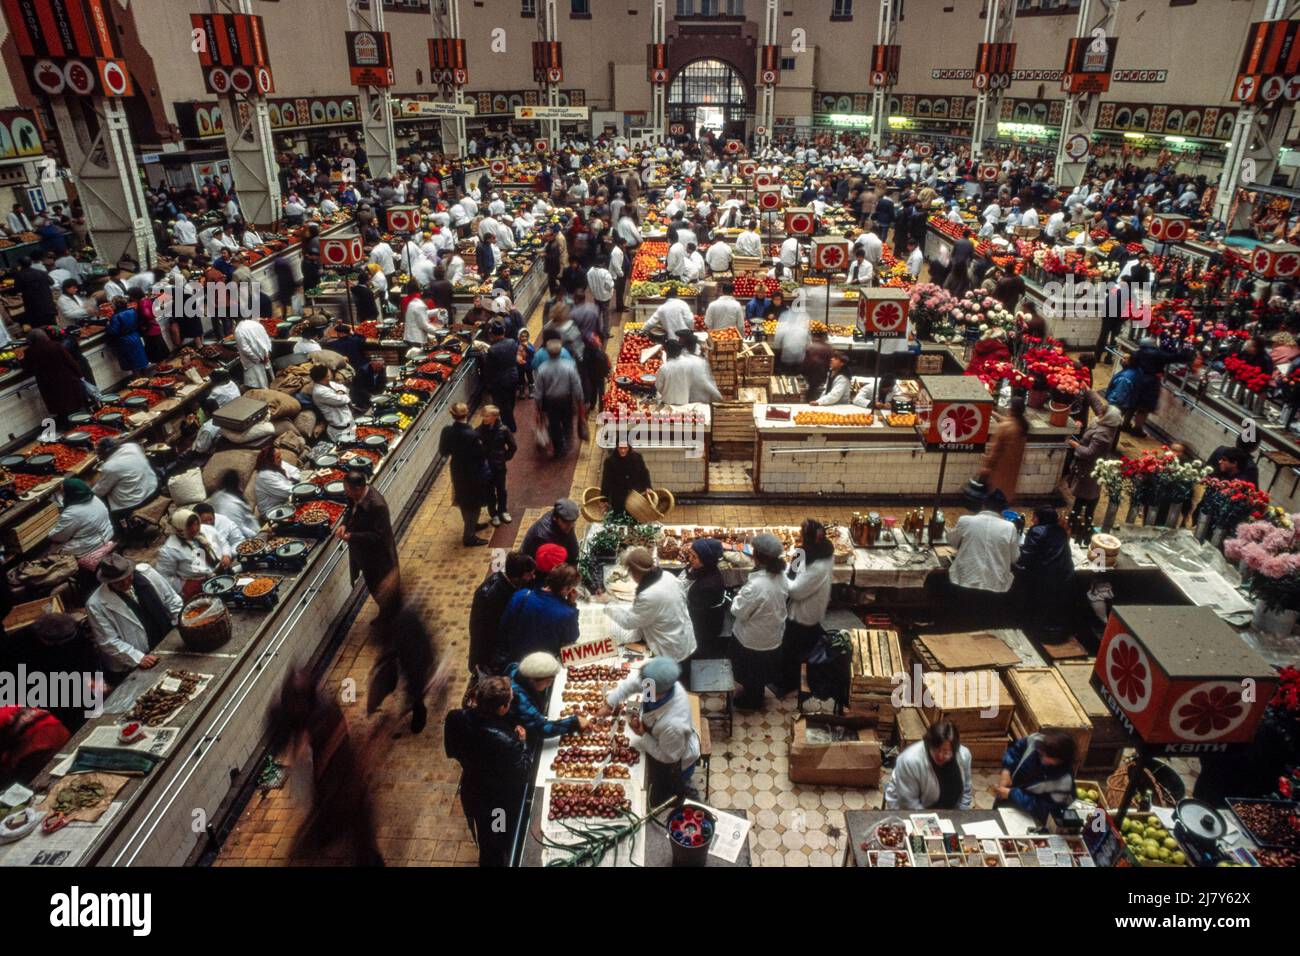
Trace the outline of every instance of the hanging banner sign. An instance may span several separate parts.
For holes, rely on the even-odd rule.
[[[536,120],[589,120],[589,107],[561,106],[516,106],[514,110],[514,119],[527,121]]]
[[[471,101],[461,103],[409,100],[402,100],[399,105],[399,109],[402,116],[412,117],[421,116],[476,116],[476,104]]]

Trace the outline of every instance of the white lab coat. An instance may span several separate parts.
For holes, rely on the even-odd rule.
[[[599,266],[592,266],[587,273],[587,283],[595,302],[607,303],[612,299],[615,290],[613,277],[609,271]]]
[[[733,255],[730,245],[723,241],[715,241],[709,248],[704,260],[712,273],[726,272],[731,270]]]
[[[885,789],[884,809],[917,811],[931,808],[940,798],[939,781],[923,741],[917,741],[904,749],[896,759],[895,765]],[[955,810],[970,810],[973,805],[971,775],[971,753],[965,746],[959,746],[954,758],[960,768],[963,785],[963,791]]]
[[[653,709],[641,711],[641,720],[645,733],[632,739],[631,745],[660,763],[679,766],[687,770],[700,758],[700,737],[694,726],[689,696],[680,683],[676,683],[665,701]],[[642,692],[641,679],[639,672],[628,677],[607,694],[606,701],[611,707],[616,707],[632,696]]]
[[[883,251],[883,243],[879,236],[872,232],[862,234],[855,243],[864,249],[866,260],[874,266],[878,266],[881,260]]]
[[[50,541],[62,544],[61,552],[79,557],[90,553],[113,539],[114,531],[108,509],[100,499],[92,497],[89,501],[64,507],[49,534]]]
[[[799,243],[796,237],[791,236],[784,241],[780,248],[780,260],[782,264],[786,269],[791,270],[797,267],[799,260]]]
[[[762,240],[758,233],[748,230],[738,233],[735,244],[736,254],[748,257],[763,257],[763,247]]]
[[[109,511],[116,511],[133,508],[149,499],[159,487],[157,477],[141,446],[133,441],[122,445],[100,467],[98,479],[93,487],[94,494],[104,499]]]
[[[646,322],[642,330],[643,334],[648,334],[650,330],[656,327],[662,327],[669,336],[674,336],[681,329],[694,330],[694,315],[690,307],[681,298],[672,298],[660,305]]]
[[[656,392],[660,401],[669,405],[684,405],[691,401],[691,389],[695,379],[694,367],[683,357],[664,361],[656,375]]]
[[[770,651],[781,647],[785,626],[788,591],[788,580],[784,573],[772,574],[764,570],[753,571],[731,605],[734,622],[733,632],[740,645],[751,651]]]
[[[172,233],[173,242],[177,245],[197,245],[198,240],[196,228],[193,223],[187,220],[177,220],[173,226]]]
[[[630,640],[644,642],[654,656],[667,656],[678,662],[684,661],[695,652],[696,643],[683,585],[676,577],[661,571],[657,580],[646,588],[639,589],[630,607],[606,605],[605,614],[619,626],[632,634]]]
[[[429,309],[427,303],[422,299],[417,298],[411,300],[407,306],[404,318],[404,329],[403,333],[404,341],[419,345],[425,345],[436,330],[429,318]]]
[[[257,536],[260,530],[260,525],[255,516],[252,509],[242,496],[237,496],[219,489],[208,499],[217,517],[223,517],[231,521],[237,528],[243,540]]]
[[[386,242],[381,241],[372,248],[369,255],[368,262],[380,265],[381,269],[385,275],[395,273],[395,257],[391,246]]]
[[[94,642],[112,670],[121,671],[133,669],[149,651],[148,635],[143,626],[121,597],[106,584],[101,584],[86,601],[86,608]],[[136,572],[152,586],[171,614],[178,616],[183,607],[183,601],[173,588],[152,568],[146,564],[136,564]]]
[[[208,533],[210,540],[214,540],[220,544],[222,554],[234,557],[238,545],[254,535],[246,535],[238,524],[226,515],[216,512],[214,507],[213,521],[211,525],[204,524],[204,530]]]
[[[217,401],[220,405],[224,405],[239,397],[241,393],[238,384],[232,380],[212,387],[209,393],[210,397]]]
[[[322,416],[327,426],[327,433],[331,440],[337,442],[346,442],[355,441],[356,431],[351,410],[351,402],[347,388],[339,382],[314,383],[311,393],[313,403]]]
[[[705,324],[711,330],[718,330],[730,327],[735,327],[743,339],[745,331],[745,309],[733,296],[723,295],[708,305],[705,315]]]
[[[715,383],[707,360],[701,356],[691,353],[683,353],[681,360],[686,362],[691,371],[691,376],[689,384],[689,402],[694,403],[709,403],[722,400],[722,396]]]
[[[679,240],[669,248],[666,259],[666,271],[671,274],[679,278],[683,277],[682,272],[686,257],[686,246]]]
[[[209,577],[217,572],[218,566],[208,560],[206,553],[198,542],[191,543],[182,539],[177,533],[171,533],[157,553],[155,560],[155,568],[178,593],[182,590],[186,580]],[[201,525],[199,535],[218,558],[226,556],[223,544],[209,528]]]
[[[1014,525],[999,515],[986,511],[975,515],[962,516],[949,533],[949,542],[956,552],[949,569],[949,579],[953,584],[963,587],[999,593],[1009,592],[1013,582],[1012,565],[1019,559],[1019,536]]]
[[[250,388],[268,388],[270,380],[272,342],[261,322],[256,319],[242,319],[235,327],[236,348],[244,368],[245,385]]]
[[[258,511],[263,515],[273,508],[288,501],[293,487],[300,477],[299,469],[287,463],[281,463],[280,470],[266,469],[258,471],[254,487],[254,494]]]
[[[824,558],[805,565],[789,585],[789,598],[788,617],[797,623],[810,626],[820,624],[826,613],[831,594],[833,558]]]
[[[705,265],[704,258],[696,251],[687,254],[682,264],[680,277],[683,281],[693,284],[702,278],[705,272]]]

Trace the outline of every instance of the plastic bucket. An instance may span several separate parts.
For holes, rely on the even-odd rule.
[[[672,865],[686,867],[705,866],[716,825],[716,817],[706,808],[691,805],[682,807],[668,817],[667,824],[667,836],[670,842]]]

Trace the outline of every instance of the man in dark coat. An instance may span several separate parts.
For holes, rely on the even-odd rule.
[[[476,260],[478,272],[481,280],[485,281],[493,272],[496,266],[496,235],[489,235],[485,241],[480,241],[476,248]]]
[[[24,311],[23,322],[33,328],[54,323],[56,312],[49,272],[36,268],[30,258],[24,257],[21,261],[21,267],[15,277],[15,286],[22,299]]]
[[[335,535],[349,545],[350,578],[354,581],[359,574],[363,576],[368,590],[381,606],[388,600],[395,600],[400,593],[400,575],[397,550],[387,503],[378,491],[368,485],[365,474],[358,470],[352,470],[345,477],[345,491],[349,504]]]
[[[42,329],[33,329],[27,336],[27,347],[22,362],[24,369],[33,376],[46,409],[53,415],[59,428],[67,428],[68,415],[86,408],[86,394],[82,381],[82,371],[74,357],[60,344],[54,341]]]
[[[555,504],[552,510],[537,520],[527,532],[521,550],[525,554],[536,559],[537,552],[541,545],[548,543],[556,543],[566,550],[566,563],[576,566],[579,552],[578,544],[574,528],[579,515],[579,507],[572,499],[559,499]]]
[[[1034,525],[1026,534],[1018,559],[1012,567],[1031,618],[1038,627],[1045,628],[1059,624],[1072,606],[1070,588],[1074,581],[1074,564],[1071,554],[1069,534],[1061,524],[1056,509],[1049,505],[1038,507],[1034,513]]]
[[[506,555],[504,569],[491,573],[475,591],[471,605],[469,621],[469,669],[472,676],[481,671],[489,674],[501,674],[507,661],[508,654],[500,623],[503,612],[516,591],[531,584],[535,575],[534,559],[517,551]]]
[[[493,403],[499,408],[502,421],[512,434],[517,430],[514,414],[515,398],[518,389],[519,369],[517,359],[519,346],[515,339],[507,337],[505,325],[498,319],[492,321],[489,327],[490,348],[483,358],[483,373],[484,383],[491,395]]]
[[[449,460],[454,502],[460,510],[463,520],[463,545],[467,547],[485,546],[487,539],[477,537],[476,532],[488,526],[488,522],[478,521],[483,506],[486,502],[491,477],[485,450],[478,434],[468,423],[469,409],[465,403],[455,403],[451,409],[453,423],[444,428],[439,438],[439,454]]]

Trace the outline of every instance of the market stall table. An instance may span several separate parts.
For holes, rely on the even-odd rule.
[[[992,840],[999,841],[1011,836],[1018,842],[1025,839],[1047,841],[1053,863],[1042,865],[1057,866],[1062,854],[1073,859],[1065,861],[1068,866],[1092,867],[1096,865],[1086,848],[1082,854],[1072,852],[1071,843],[1053,834],[1034,834],[1030,836],[1008,834],[1003,816],[994,810],[940,811],[873,810],[857,811],[849,810],[844,813],[848,840],[844,863],[845,867],[867,867],[872,865],[869,859],[870,850],[863,849],[863,843],[869,839],[875,827],[886,820],[901,818],[905,820],[918,815],[937,817],[946,832],[954,833],[959,837],[970,837],[965,828],[972,827],[980,834],[976,843]],[[1004,857],[996,849],[992,855],[1000,859],[994,866],[985,866],[983,862],[972,868],[995,869],[1008,868],[1001,861]],[[982,846],[973,856],[988,857]],[[907,849],[910,841],[903,839],[903,849]],[[983,836],[997,832],[999,836]],[[1038,856],[1036,847],[1034,857]]]

